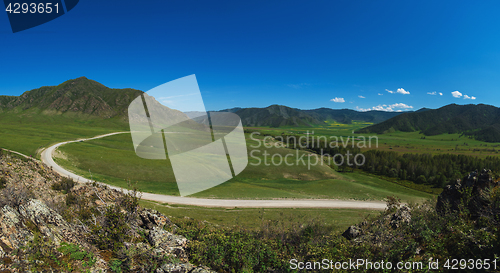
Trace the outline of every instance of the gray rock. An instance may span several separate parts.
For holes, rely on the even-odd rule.
[[[402,223],[409,224],[411,221],[411,210],[410,208],[406,206],[403,206],[399,209],[392,215],[390,224],[393,228],[397,228],[401,226]]]
[[[161,266],[161,269],[166,273],[189,273],[194,267],[194,266],[190,264],[186,264],[179,263],[175,264],[165,264]]]
[[[72,226],[69,225],[58,213],[51,209],[42,201],[35,199],[31,199],[25,204],[19,206],[19,211],[22,216],[32,222],[40,231],[44,235],[48,237],[58,245],[63,241],[75,243],[79,243],[81,241],[76,235],[77,233]]]
[[[211,269],[209,268],[204,266],[200,266],[196,268],[189,272],[190,273],[216,273],[216,271],[209,270]]]
[[[344,237],[349,240],[359,237],[362,233],[362,229],[356,226],[351,226],[341,235]]]
[[[162,214],[155,210],[149,209],[144,209],[139,213],[140,219],[141,217],[142,222],[141,226],[148,229],[152,229],[156,226],[157,227],[162,228],[166,225],[171,223],[170,219]]]
[[[182,261],[187,261],[187,255],[184,248],[186,247],[188,241],[185,237],[178,235],[173,234],[158,227],[154,227],[153,229],[149,231],[148,240],[151,245],[158,254],[162,254],[173,255],[178,258]]]
[[[478,218],[481,214],[483,209],[488,206],[489,200],[485,196],[487,195],[488,189],[498,185],[492,178],[491,170],[484,169],[479,173],[477,170],[470,173],[463,178],[463,180],[458,180],[452,185],[448,185],[438,197],[436,208],[437,211],[442,214],[451,211],[455,211],[459,210],[463,195],[462,190],[466,188],[472,188],[472,194],[468,209],[473,218]]]
[[[22,216],[15,210],[9,206],[4,206],[0,211],[0,247],[2,248],[2,252],[9,252],[14,249],[17,249],[27,244],[27,242],[33,239],[33,234],[28,229],[22,220]]]
[[[173,234],[160,228],[155,227],[149,232],[148,239],[148,240],[152,246],[157,247],[184,247],[186,246],[188,241],[185,237],[178,235]]]

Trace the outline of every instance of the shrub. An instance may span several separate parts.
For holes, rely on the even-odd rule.
[[[111,206],[107,208],[103,219],[100,219],[100,223],[98,223],[92,226],[92,238],[97,247],[103,250],[109,250],[118,251],[123,245],[123,244],[129,237],[127,234],[129,227],[126,221],[125,216],[121,211],[118,206]]]
[[[66,194],[67,193],[73,188],[76,184],[73,179],[69,178],[63,177],[60,181],[55,183],[52,185],[52,189],[57,191],[61,191]]]

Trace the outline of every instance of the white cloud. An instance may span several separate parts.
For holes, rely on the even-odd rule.
[[[439,95],[442,96],[444,94],[440,92]]]
[[[378,93],[379,96],[382,96],[384,94]]]
[[[432,95],[436,95],[437,94],[435,90],[434,92],[427,92],[427,94]]]
[[[473,96],[469,97],[468,95],[464,95],[464,99],[469,99],[474,100],[477,98]]]
[[[393,108],[398,108],[409,109],[413,108],[413,107],[403,103],[396,103],[392,105],[389,106]]]
[[[462,93],[458,91],[455,91],[451,92],[452,96],[456,98],[458,98],[462,97]]]
[[[330,100],[331,101],[338,103],[343,103],[345,102],[344,98],[340,98],[336,97]]]
[[[410,94],[410,92],[405,90],[402,88],[398,88],[397,91],[394,91],[386,89],[384,90],[387,91],[389,93],[394,94],[392,93],[397,93],[407,95],[405,94]]]
[[[361,95],[357,96],[360,98],[363,98],[364,100],[365,97]]]
[[[410,94],[410,92],[405,90],[402,88],[398,88],[397,91],[397,93],[404,94]]]
[[[397,103],[389,105],[384,104],[382,105],[374,106],[371,108],[361,108],[357,106],[356,109],[356,110],[361,111],[367,111],[376,110],[381,111],[394,112],[394,111],[398,112],[402,112],[404,108],[405,109],[413,109],[413,106],[408,105],[403,103]]]

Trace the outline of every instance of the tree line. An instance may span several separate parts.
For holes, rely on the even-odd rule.
[[[444,187],[449,183],[463,177],[471,171],[485,169],[490,169],[495,173],[500,173],[500,157],[490,156],[483,158],[467,155],[445,154],[432,155],[430,154],[414,154],[408,153],[402,154],[391,151],[374,150],[362,151],[355,145],[331,145],[331,143],[316,139],[313,141],[312,137],[308,137],[300,139],[292,135],[284,135],[272,136],[277,140],[284,142],[288,148],[307,150],[320,154],[333,156],[337,154],[345,155],[349,153],[354,156],[348,157],[343,157],[343,162],[333,162],[339,171],[347,171],[357,169],[370,173],[403,180],[408,180],[418,184],[425,184],[440,188]],[[355,154],[363,154],[365,159],[364,164],[358,165],[354,160]],[[333,160],[342,159],[339,157]]]

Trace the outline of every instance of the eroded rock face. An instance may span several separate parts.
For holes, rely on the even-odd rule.
[[[81,241],[81,238],[78,238],[77,234],[74,228],[67,223],[58,213],[48,207],[45,203],[40,200],[34,199],[30,199],[27,204],[21,205],[19,207],[20,214],[24,217],[25,221],[29,221],[34,224],[41,233],[46,236],[57,245],[64,241],[64,242],[77,243]]]
[[[120,206],[120,198],[124,198],[123,193],[108,188],[86,184],[78,184],[65,193],[53,189],[52,185],[63,179],[42,164],[34,160],[22,161],[0,154],[0,177],[5,188],[0,190],[0,259],[0,272],[59,272],[63,269],[52,264],[54,260],[33,260],[28,252],[15,250],[32,248],[36,238],[45,244],[43,251],[49,251],[58,257],[64,254],[58,249],[66,244],[73,244],[86,253],[91,253],[95,259],[93,265],[83,267],[82,262],[74,261],[79,270],[94,272],[110,272],[110,255],[99,250],[92,236],[92,226],[96,218],[105,217],[104,213],[109,206]],[[124,253],[145,253],[145,257],[154,259],[156,264],[161,265],[156,272],[214,272],[203,266],[195,266],[189,263],[186,251],[188,239],[164,229],[175,230],[176,226],[172,224],[169,218],[157,211],[138,207],[135,211],[118,210],[127,220],[127,233],[135,235],[123,244]],[[157,270],[147,262],[151,260],[144,259],[142,263],[131,264],[129,268],[135,272],[144,272],[145,268],[149,270]],[[90,220],[80,219],[74,214],[81,208],[88,209]],[[67,197],[72,195],[77,205],[67,205]]]
[[[155,226],[152,230],[149,231],[148,240],[152,247],[154,247],[157,252],[168,255],[173,255],[178,258],[182,261],[187,262],[187,255],[184,248],[186,247],[188,240],[184,237],[179,235],[175,235],[169,232]]]
[[[459,210],[460,206],[463,201],[464,197],[467,197],[468,208],[472,217],[478,217],[480,214],[482,209],[488,205],[488,200],[485,196],[487,189],[498,186],[498,183],[493,181],[490,170],[483,169],[480,173],[477,170],[470,173],[461,180],[457,180],[454,184],[446,186],[442,193],[439,195],[436,210],[441,213],[445,213],[448,211],[454,211]],[[469,189],[471,196],[465,196],[464,195]]]
[[[409,224],[411,221],[411,210],[410,208],[406,206],[403,206],[395,212],[391,217],[391,225],[393,228],[397,228],[401,226],[402,223],[407,224]]]
[[[141,211],[139,215],[142,221],[141,227],[149,229],[151,229],[156,226],[156,227],[163,228],[167,225],[171,223],[170,219],[158,212],[158,211],[150,209],[145,209]]]
[[[2,257],[5,255],[5,252],[9,252],[15,249],[25,246],[27,242],[33,239],[33,233],[29,231],[23,221],[22,217],[17,210],[14,209],[9,206],[5,206],[0,209],[0,253]]]

